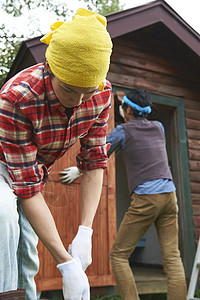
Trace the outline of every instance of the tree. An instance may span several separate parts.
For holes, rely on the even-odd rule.
[[[0,25],[0,34],[1,38],[0,51],[0,88],[5,81],[7,75],[21,44],[22,41],[31,37],[32,36],[37,36],[43,34],[40,29],[36,27],[36,22],[34,23],[35,15],[27,26],[30,28],[31,33],[29,33],[29,36],[22,34],[11,33],[4,24]],[[0,11],[4,11],[7,14],[12,16],[16,18],[25,14],[28,12],[33,12],[37,8],[43,8],[47,11],[52,11],[55,15],[57,20],[61,20],[65,21],[67,16],[71,15],[73,11],[66,7],[66,2],[63,0],[57,1],[56,3],[52,0],[9,0],[0,2]],[[83,0],[87,4],[87,8],[104,15],[123,9],[123,5],[120,5],[120,0]]]
[[[42,34],[39,28],[36,27],[34,21],[35,16],[34,15],[28,25],[26,24],[29,28],[29,36],[12,32],[7,28],[5,24],[0,24],[0,34],[1,38],[0,47],[0,88],[5,81],[7,75],[21,44],[22,41],[31,37],[32,36],[37,36]],[[53,0],[49,0],[9,0],[5,1],[0,1],[0,11],[4,12],[8,15],[13,17],[16,21],[18,16],[19,17],[28,13],[26,12],[33,12],[37,8],[43,8],[54,13],[58,18],[63,18],[67,16],[70,11],[66,7],[63,1],[55,5]]]
[[[0,4],[0,9],[4,11],[8,14],[10,14],[14,16],[15,17],[23,15],[24,9],[28,9],[29,11],[39,7],[43,7],[47,10],[55,12],[56,15],[60,17],[61,16],[65,17],[66,15],[66,11],[68,10],[66,7],[66,3],[61,1],[60,2],[58,1],[55,5],[55,2],[51,0],[16,0],[7,0]]]
[[[109,14],[118,11],[123,10],[124,5],[120,5],[120,0],[84,0],[85,4],[86,2],[87,4],[88,9],[95,11],[103,15]]]
[[[24,36],[17,36],[14,34],[8,31],[7,32],[4,24],[2,24],[2,26],[0,28],[0,35],[2,40],[1,44],[3,45],[0,48],[0,87],[2,86],[5,80],[6,76],[9,71],[11,65],[16,55],[20,45],[20,43],[23,39]]]

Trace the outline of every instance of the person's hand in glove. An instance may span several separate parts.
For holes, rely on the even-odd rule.
[[[80,225],[78,231],[77,235],[75,237],[72,242],[69,246],[68,252],[72,255],[72,257],[77,259],[81,263],[83,271],[84,270],[85,271],[88,266],[92,263],[92,235],[93,231],[91,228]]]
[[[64,300],[81,300],[81,299],[85,300],[89,300],[90,298],[90,289],[88,279],[86,275],[82,269],[80,263],[75,259],[74,259],[67,262],[60,264],[57,265],[57,267],[61,273],[63,278],[63,292]]]
[[[76,166],[71,167],[67,168],[60,172],[58,173],[61,175],[65,175],[61,177],[60,178],[61,182],[65,184],[69,184],[71,183],[77,178],[82,175],[82,174]]]

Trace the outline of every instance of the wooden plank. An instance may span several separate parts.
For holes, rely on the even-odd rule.
[[[191,87],[187,89],[185,89],[184,98],[186,99],[190,99],[194,101],[198,100],[199,98],[200,91],[198,88],[198,90],[194,88],[195,87],[191,85]]]
[[[88,276],[89,282],[91,287],[110,286],[115,286],[116,284],[116,283],[114,279],[113,275],[95,275],[93,276]]]
[[[146,79],[136,78],[134,76],[119,74],[111,72],[110,71],[107,77],[111,81],[113,85],[119,86],[123,86],[125,88],[141,87],[153,93],[166,95],[170,95],[173,97],[184,98],[185,91],[184,87],[173,87],[169,85],[165,85],[163,84],[161,85],[157,82],[153,82],[147,78]]]
[[[190,119],[196,120],[200,120],[200,109],[198,109],[197,107],[194,109],[188,109],[188,107],[185,111],[186,117]]]
[[[108,224],[107,197],[107,188],[104,187],[102,191],[101,201],[100,201],[98,214],[97,217],[98,220],[96,230],[98,233],[98,247],[99,248],[94,250],[95,253],[97,250],[98,255],[95,256],[95,261],[93,262],[97,264],[97,274],[95,275],[105,275],[109,274],[108,268],[109,264],[108,249]]]
[[[148,64],[148,69],[154,71],[158,71],[165,70],[166,74],[172,74],[178,77],[187,79],[191,78],[197,82],[198,80],[199,71],[196,67],[196,70],[192,70],[191,66],[181,62],[180,57],[177,60],[175,57],[176,53],[173,53],[173,56],[169,57],[169,52],[165,51],[166,46],[162,48],[159,41],[159,48],[156,52],[155,44],[148,47],[146,40],[145,45],[142,50],[141,43],[135,43],[132,37],[129,42],[127,38],[122,41],[115,41],[115,45],[111,60],[112,62],[112,59],[120,64],[127,62],[127,64],[131,64],[131,65],[139,67],[143,67]],[[192,73],[194,77],[188,76],[188,72]],[[151,50],[153,45],[153,51]]]
[[[191,98],[184,99],[185,107],[191,109],[195,109],[200,110],[200,104],[199,97],[196,97],[196,100],[190,99]]]
[[[191,183],[191,192],[194,193],[199,193],[200,195],[200,183],[192,182]]]
[[[145,54],[138,51],[134,51],[134,49],[130,48],[115,46],[115,48],[113,52],[111,61],[111,65],[116,64],[123,67],[125,66],[129,66],[136,69],[141,69],[150,71],[154,72],[163,73],[170,75],[174,74],[171,69],[170,67],[163,58],[157,58],[157,61],[155,56],[152,56],[148,55],[148,59],[147,60],[147,56],[143,55]],[[124,50],[125,52],[122,51]]]
[[[169,32],[164,33],[168,36],[168,40],[167,44],[165,39],[158,38],[158,36],[151,33],[155,30],[153,28],[152,30],[153,25],[151,25],[151,29],[150,31],[149,28],[148,28],[132,32],[125,35],[119,37],[115,39],[115,45],[118,44],[122,45],[128,47],[126,48],[132,47],[143,53],[147,52],[157,57],[161,57],[165,58],[166,62],[171,60],[169,59],[173,59],[173,63],[172,68],[177,62],[178,66],[181,66],[181,64],[186,65],[184,62],[185,62],[185,52],[175,51],[175,44],[177,44],[177,40],[174,36],[170,36],[170,41],[173,41],[174,44],[172,48],[170,43],[169,42]],[[191,66],[187,64],[186,68],[191,70]],[[190,56],[190,59],[194,58],[194,56]],[[198,66],[196,69],[198,70]]]
[[[18,290],[13,290],[4,292],[0,292],[0,300],[25,300],[26,290],[24,289],[16,289]]]
[[[187,118],[186,117],[186,121],[187,129],[200,129],[200,121]]]
[[[200,160],[200,151],[198,150],[193,149],[189,149],[189,159],[192,160]]]
[[[200,226],[200,216],[194,216],[193,218],[194,222],[194,226],[195,228],[199,228]]]
[[[163,293],[167,293],[167,282],[160,282],[154,281],[150,279],[149,281],[145,282],[145,284],[142,282],[136,282],[136,284],[138,292],[140,295],[145,294],[152,294]]]
[[[199,182],[200,184],[200,172],[198,171],[191,171],[190,174],[190,178],[192,182],[197,182],[198,183]]]
[[[37,281],[37,291],[40,292],[38,291],[59,290],[57,289],[61,290],[62,288],[62,279],[60,275],[60,278],[42,278],[38,280]]]
[[[198,205],[194,205],[192,206],[193,208],[193,215],[196,216],[200,216],[200,206]]]
[[[192,140],[188,139],[188,143],[189,149],[193,149],[200,150],[200,140]]]
[[[193,204],[197,204],[200,205],[200,193],[191,193],[192,199]]]
[[[188,129],[187,132],[188,138],[191,139],[200,140],[200,130],[192,129]],[[200,115],[200,112],[199,113]]]
[[[167,281],[166,276],[162,269],[159,269],[147,267],[133,267],[133,272],[136,284],[138,291],[139,294],[147,294],[162,293],[166,293],[167,291]]]
[[[195,240],[196,244],[197,244],[200,234],[200,228],[195,228],[194,230],[195,236]]]
[[[112,55],[111,60],[110,71],[112,71],[112,63],[119,65],[119,70],[121,67],[122,71],[126,66],[139,70],[144,74],[147,73],[143,71],[149,72],[153,74],[156,73],[160,74],[161,78],[160,80],[159,78],[157,84],[162,85],[162,80],[170,80],[173,86],[178,84],[180,91],[184,85],[183,96],[176,93],[171,95],[172,96],[195,100],[199,99],[200,88],[199,81],[200,73],[198,68],[193,68],[185,63],[185,58],[182,62],[179,56],[177,60],[175,57],[176,53],[174,52],[169,56],[166,46],[160,47],[160,40],[159,42],[159,46],[157,49],[154,44],[150,43],[151,46],[148,46],[148,41],[142,41],[139,39],[134,40],[135,32],[129,40],[128,39],[129,34],[125,37],[116,38],[115,42],[115,46]],[[113,81],[111,80],[112,84],[119,85],[121,81]],[[170,90],[168,88],[168,92],[163,93],[170,96]],[[128,87],[132,85],[126,85],[125,81],[122,85]],[[151,78],[146,77],[146,81],[149,81]],[[124,75],[128,75],[127,71]]]
[[[41,291],[54,290],[62,289],[62,279],[60,274],[59,278],[42,278],[37,281],[37,291]],[[115,286],[116,284],[116,283],[113,276],[111,275],[104,275],[100,276],[94,275],[88,275],[88,279],[91,287],[93,286],[97,287],[102,286]]]
[[[120,64],[114,63],[112,62],[110,66],[110,72],[118,74],[123,74],[135,77],[136,78],[142,78],[150,80],[150,81],[160,83],[160,85],[164,84],[167,85],[187,88],[187,85],[189,88],[189,84],[188,79],[186,80],[180,78],[175,76],[174,74],[168,75],[166,74],[164,69],[159,71],[160,72],[152,72],[151,67],[150,69],[148,65],[146,68],[142,68],[132,67],[129,63],[125,64]],[[135,61],[134,58],[133,61]]]

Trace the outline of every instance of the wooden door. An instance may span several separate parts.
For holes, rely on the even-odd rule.
[[[115,283],[114,278],[111,272],[111,268],[108,255],[116,234],[116,213],[115,168],[115,157],[113,154],[109,159],[107,170],[104,171],[104,176],[103,185],[100,203],[94,220],[93,229],[93,243],[92,252],[93,262],[88,268],[86,272],[88,276],[91,287],[98,287],[114,285]],[[59,180],[59,172],[65,168],[76,165],[76,155],[79,151],[79,142],[77,142],[64,156],[55,163],[50,173],[48,181],[43,192],[43,196],[51,211],[63,243],[67,249],[77,232],[81,217],[80,194],[80,178],[76,179],[71,185],[62,185]],[[37,290],[40,291],[62,289],[62,282],[61,275],[57,268],[55,262],[50,254],[43,244],[39,240],[38,248],[40,263],[40,267],[39,272],[36,277]],[[108,125],[108,134],[114,127],[114,100],[112,94],[112,105]]]

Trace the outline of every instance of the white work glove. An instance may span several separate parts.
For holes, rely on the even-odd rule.
[[[74,167],[71,167],[64,169],[65,170],[58,173],[61,175],[65,175],[61,177],[60,178],[61,182],[67,184],[69,184],[73,182],[74,180],[82,175],[82,172],[81,174],[79,170],[76,166],[72,166]]]
[[[91,228],[80,225],[78,231],[77,235],[75,237],[72,242],[73,243],[69,245],[68,252],[81,263],[83,271],[85,271],[88,266],[92,263],[92,235],[93,231]]]
[[[74,259],[67,262],[60,264],[57,265],[57,267],[61,273],[63,278],[63,292],[64,300],[89,300],[90,298],[90,289],[88,279],[86,275],[82,269],[80,263],[75,259]]]

